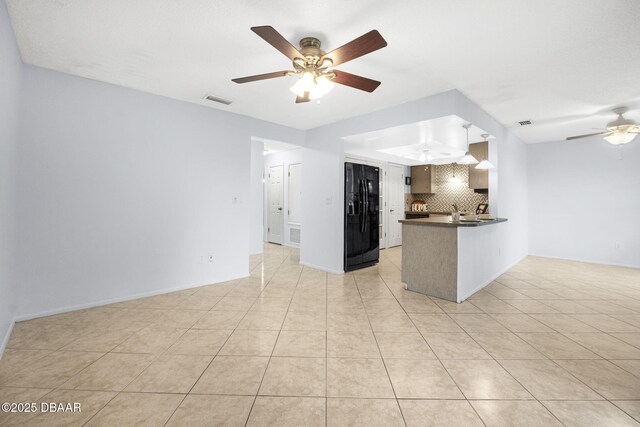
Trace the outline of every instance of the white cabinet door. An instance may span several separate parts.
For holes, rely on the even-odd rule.
[[[388,202],[387,206],[388,212],[388,247],[398,246],[402,244],[402,231],[401,224],[397,221],[404,219],[404,184],[403,167],[398,165],[389,164],[387,176],[388,190],[387,188]]]
[[[269,167],[268,179],[268,231],[267,236],[269,242],[283,244],[283,169],[283,165]]]

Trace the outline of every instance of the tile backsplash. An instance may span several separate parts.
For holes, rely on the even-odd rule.
[[[448,165],[429,165],[435,169],[435,194],[405,194],[405,210],[409,211],[414,200],[422,200],[426,202],[427,210],[434,211],[441,211],[450,212],[452,208],[451,204],[456,203],[461,211],[475,212],[476,207],[480,203],[488,203],[488,194],[475,193],[472,189],[468,188],[468,165],[446,164]]]

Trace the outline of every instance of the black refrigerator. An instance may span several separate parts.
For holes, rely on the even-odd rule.
[[[379,260],[379,169],[375,167],[352,163],[345,163],[344,240],[344,271],[350,271],[376,264]]]

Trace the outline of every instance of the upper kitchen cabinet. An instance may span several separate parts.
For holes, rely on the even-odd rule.
[[[432,165],[411,166],[411,194],[426,194],[435,193],[435,167]]]
[[[484,170],[476,169],[476,164],[468,165],[469,171],[469,188],[476,190],[488,190],[489,187],[488,170]],[[474,156],[479,161],[481,161],[488,158],[488,141],[478,143],[470,144],[469,149],[470,154]]]

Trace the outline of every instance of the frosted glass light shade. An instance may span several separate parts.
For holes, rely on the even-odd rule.
[[[334,83],[322,75],[321,77],[314,78],[313,74],[307,72],[302,75],[290,89],[293,92],[300,97],[304,97],[305,93],[309,92],[309,99],[316,99],[320,98],[330,91],[333,87]]]
[[[483,160],[474,168],[476,169],[483,170],[494,169],[495,167],[492,163],[487,160]]]
[[[632,141],[637,135],[636,133],[632,133],[625,131],[615,132],[609,136],[603,137],[606,141],[614,145],[620,145],[628,143]]]
[[[467,164],[465,165],[473,164],[477,164],[478,160],[472,155],[468,152],[466,152],[464,156],[459,160],[456,162],[459,164]]]

